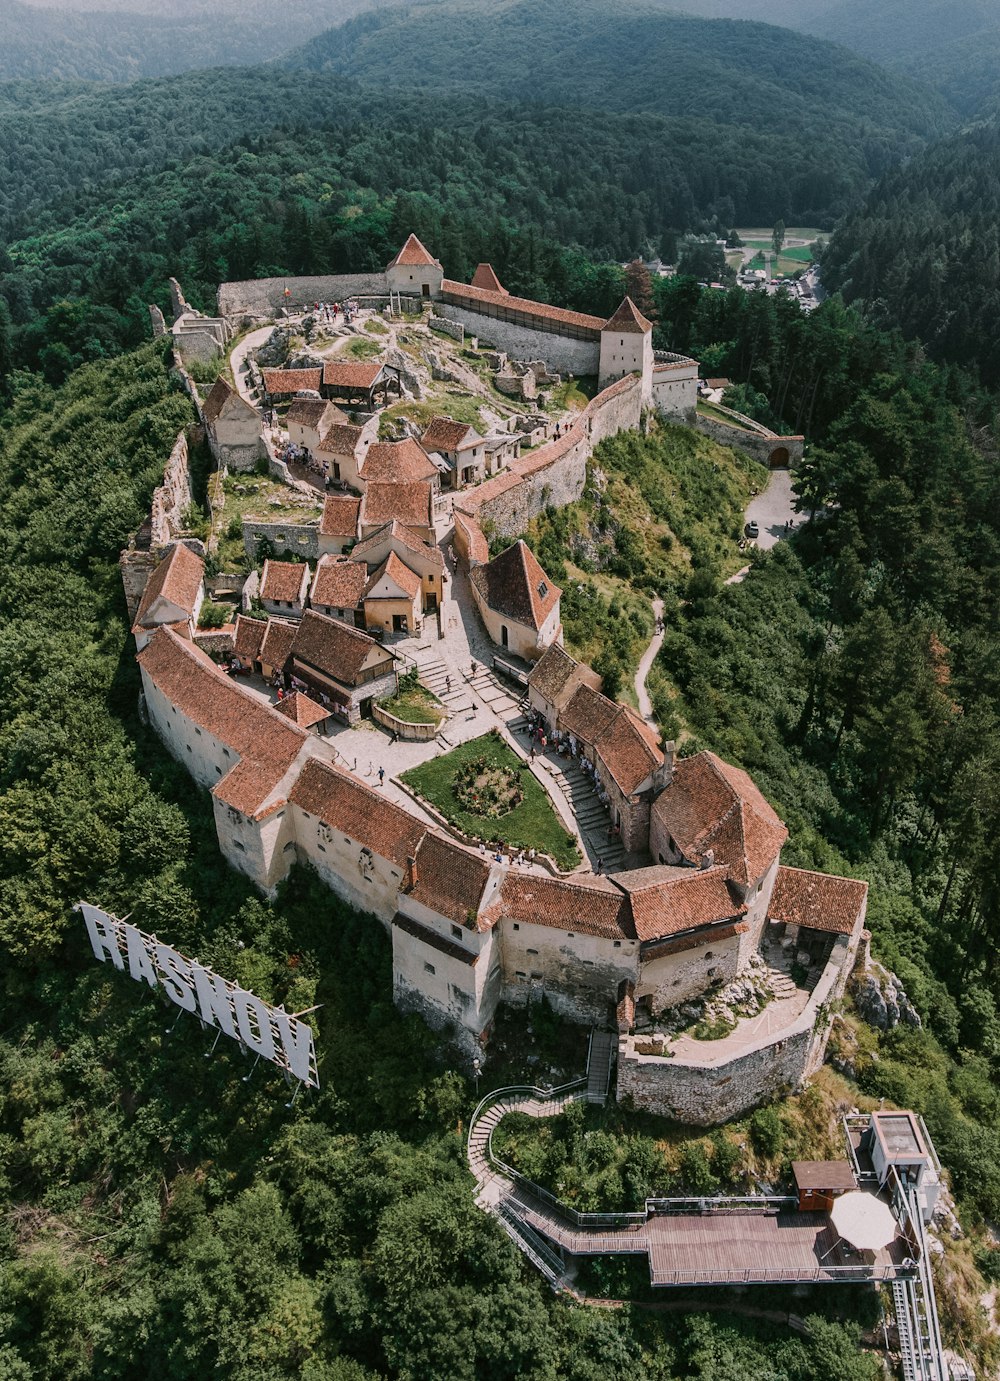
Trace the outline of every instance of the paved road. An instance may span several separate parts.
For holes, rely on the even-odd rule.
[[[759,528],[758,547],[763,550],[771,548],[786,535],[786,524],[793,524],[797,518],[795,511],[795,497],[792,491],[792,473],[786,469],[771,471],[768,485],[765,490],[752,500],[746,510],[746,522],[757,521]]]

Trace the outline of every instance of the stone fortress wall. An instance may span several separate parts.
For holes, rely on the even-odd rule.
[[[598,375],[600,355],[600,343],[562,336],[553,332],[543,332],[475,312],[453,304],[434,303],[436,317],[461,324],[467,332],[478,337],[480,346],[502,351],[519,360],[545,360],[550,370],[563,374],[584,375]]]
[[[222,283],[218,291],[218,313],[224,317],[248,317],[275,318],[285,308],[295,311],[316,301],[342,301],[349,298],[383,298],[388,301],[389,287],[385,272],[366,274],[330,275],[307,277],[282,277]]]

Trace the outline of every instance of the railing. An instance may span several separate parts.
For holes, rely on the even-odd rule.
[[[551,1101],[564,1095],[577,1088],[585,1087],[587,1081],[585,1077],[567,1083],[552,1089],[544,1089],[533,1086],[508,1086],[491,1092],[483,1097],[471,1116],[467,1141],[467,1153],[471,1156],[471,1144],[473,1135],[479,1120],[488,1107],[512,1097],[530,1097],[542,1102]],[[491,1145],[487,1141],[487,1159],[491,1159]]]
[[[808,1270],[793,1268],[783,1273],[781,1268],[736,1270],[723,1268],[715,1269],[689,1268],[683,1271],[655,1271],[652,1282],[655,1286],[672,1285],[695,1286],[713,1284],[737,1285],[742,1284],[845,1283],[892,1282],[900,1278],[902,1268],[890,1265],[883,1267],[861,1266],[828,1267],[824,1266]]]
[[[758,1195],[752,1196],[701,1197],[647,1199],[645,1204],[646,1216],[682,1214],[686,1215],[758,1212],[772,1214],[797,1210],[798,1200],[795,1196]]]

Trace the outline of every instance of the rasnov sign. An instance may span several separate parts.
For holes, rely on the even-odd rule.
[[[132,978],[163,989],[168,998],[179,1007],[195,1015],[310,1087],[319,1088],[312,1028],[281,1008],[273,1007],[151,936],[83,901],[78,905],[83,914],[95,957],[124,971],[126,964]]]

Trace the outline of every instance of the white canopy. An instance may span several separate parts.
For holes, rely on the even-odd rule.
[[[873,1194],[854,1190],[835,1199],[829,1218],[837,1232],[857,1249],[877,1251],[889,1244],[898,1233],[898,1224],[890,1208]]]

